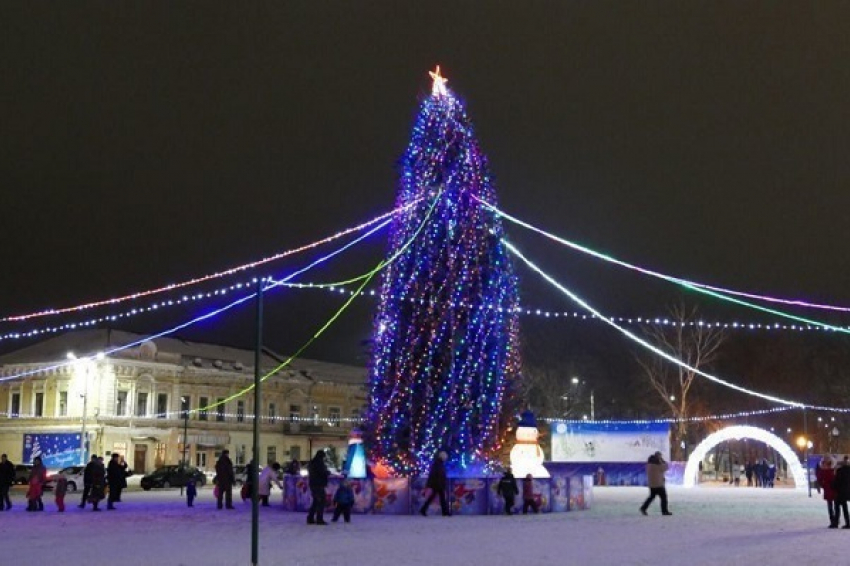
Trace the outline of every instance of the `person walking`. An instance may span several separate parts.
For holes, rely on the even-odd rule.
[[[668,468],[668,464],[663,459],[661,452],[659,451],[650,456],[646,465],[646,472],[650,494],[647,499],[640,508],[642,514],[647,516],[647,509],[657,495],[660,500],[662,515],[672,515],[668,508],[668,502],[665,484],[665,474]]]
[[[82,509],[85,508],[89,500],[92,483],[92,475],[94,467],[97,464],[98,458],[94,453],[91,457],[90,462],[85,466],[83,476],[83,482],[84,486],[81,501],[78,507]]]
[[[324,450],[319,450],[313,457],[308,466],[309,483],[312,499],[312,504],[309,510],[306,524],[326,525],[323,516],[326,498],[325,491],[330,473],[325,462],[325,454]]]
[[[2,454],[0,457],[0,511],[6,510],[6,511],[10,510],[12,506],[9,494],[10,489],[14,482],[15,476],[15,469],[13,463],[9,461],[6,454]]]
[[[262,506],[269,507],[269,500],[272,484],[276,484],[283,491],[283,487],[278,477],[281,467],[278,462],[274,462],[271,466],[268,466],[263,469],[258,479],[258,492]]]
[[[846,455],[844,459],[835,470],[833,485],[835,492],[836,507],[835,510],[835,521],[836,526],[840,520],[839,512],[843,515],[844,521],[843,529],[850,529],[850,513],[848,513],[848,501],[850,501],[850,462]]]
[[[93,506],[93,511],[97,512],[101,511],[98,506],[100,501],[104,498],[106,485],[106,471],[101,457],[92,456],[90,482],[89,500]]]
[[[188,507],[193,507],[193,502],[197,495],[197,489],[194,480],[189,479],[186,484],[186,489],[187,503]]]
[[[507,515],[512,515],[513,511],[512,510],[515,504],[515,498],[519,491],[516,479],[512,473],[511,467],[507,467],[497,486],[497,494],[501,496],[504,500],[504,510]]]
[[[431,492],[429,496],[420,509],[420,514],[427,517],[427,510],[435,498],[439,497],[442,515],[447,516],[451,515],[446,495],[447,483],[447,479],[445,465],[448,456],[445,451],[440,451],[433,460],[426,484],[426,488],[430,488]]]
[[[113,453],[106,470],[106,478],[109,489],[109,493],[107,501],[107,510],[115,510],[114,503],[120,500],[121,490],[126,482],[125,475],[125,471],[120,462],[118,453]]]
[[[43,465],[40,457],[35,457],[33,461],[33,465],[29,475],[29,487],[26,495],[28,502],[27,511],[44,511],[44,507],[42,499],[45,484],[47,483],[47,474],[46,469]]]
[[[223,500],[227,509],[235,509],[232,502],[232,490],[235,480],[232,461],[229,457],[229,451],[224,449],[215,466],[217,486],[218,488],[217,505],[217,509],[223,509]]]
[[[836,491],[834,488],[834,482],[836,474],[831,457],[827,455],[820,462],[816,470],[816,477],[818,485],[817,490],[819,493],[823,490],[823,497],[827,504],[827,508],[829,517],[829,528],[834,529],[838,527],[839,520],[836,499]]]
[[[331,522],[337,522],[340,516],[343,516],[345,523],[350,523],[351,515],[351,510],[355,501],[354,493],[349,479],[343,479],[335,493],[333,500],[336,505]]]
[[[61,474],[56,476],[55,481],[54,490],[55,502],[57,506],[58,512],[65,512],[65,504],[64,500],[67,492],[67,478]]]
[[[523,480],[523,504],[522,511],[526,515],[530,506],[534,513],[539,513],[539,507],[534,492],[533,476],[529,472]]]

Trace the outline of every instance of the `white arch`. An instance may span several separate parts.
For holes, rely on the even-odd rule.
[[[699,464],[710,450],[720,443],[728,440],[745,438],[757,440],[765,443],[775,450],[784,458],[788,465],[795,482],[796,490],[808,490],[806,471],[802,466],[792,448],[780,438],[766,430],[751,426],[731,426],[710,435],[696,447],[689,458],[684,472],[683,481],[684,487],[694,487],[699,469]]]

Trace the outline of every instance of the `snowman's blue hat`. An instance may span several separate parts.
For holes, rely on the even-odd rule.
[[[532,427],[536,428],[536,420],[534,414],[529,410],[525,410],[520,416],[518,427]]]

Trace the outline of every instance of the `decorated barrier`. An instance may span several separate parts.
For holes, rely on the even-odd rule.
[[[410,515],[416,512],[426,500],[429,490],[425,487],[426,477],[412,478],[388,478],[350,479],[355,496],[353,512],[364,514]],[[551,478],[534,478],[534,493],[541,513],[564,512],[589,509],[592,502],[593,476],[565,475],[553,470]],[[452,513],[460,515],[496,515],[504,513],[504,499],[496,493],[499,477],[482,478],[449,478],[447,495]],[[283,505],[285,510],[307,512],[312,502],[307,477],[289,475],[284,477]],[[334,506],[332,497],[343,478],[332,476],[326,489],[326,510],[331,511]],[[439,513],[439,501],[435,499],[430,509],[430,513]],[[521,511],[522,498],[519,494],[513,512]],[[516,480],[521,490],[521,477]]]

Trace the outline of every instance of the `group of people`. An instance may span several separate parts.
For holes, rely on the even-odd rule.
[[[850,514],[848,514],[848,501],[850,501],[850,457],[845,456],[841,462],[835,463],[830,456],[825,456],[820,462],[816,471],[817,488],[818,492],[822,492],[827,505],[829,520],[829,528],[833,529],[838,528],[840,520],[839,512],[843,515],[844,521],[843,529],[850,529]]]
[[[776,478],[776,465],[764,458],[760,461],[750,462],[743,466],[736,462],[733,471],[733,480],[735,485],[740,484],[740,472],[742,468],[747,481],[747,486],[751,486],[766,488],[773,488]]]
[[[503,498],[504,502],[504,512],[508,515],[513,515],[513,509],[515,505],[515,498],[520,492],[515,478],[510,467],[507,467],[497,486],[497,494]],[[527,514],[530,507],[534,513],[539,513],[539,506],[538,499],[534,491],[533,475],[529,473],[523,479],[522,494],[523,498],[522,513]]]
[[[83,492],[79,508],[84,508],[91,502],[94,511],[100,511],[99,502],[106,496],[108,487],[107,510],[115,510],[114,504],[121,501],[121,492],[127,486],[126,479],[128,472],[126,463],[118,453],[113,453],[108,466],[104,466],[104,459],[94,454],[84,468],[83,477]],[[68,484],[67,479],[60,474],[48,479],[47,470],[40,457],[36,456],[33,460],[33,464],[28,474],[26,495],[27,503],[26,511],[31,512],[44,511],[43,495],[48,482],[52,481],[55,501],[59,512],[65,512],[65,499]],[[15,481],[15,467],[4,453],[0,457],[0,510],[8,511],[13,507],[8,492]]]

